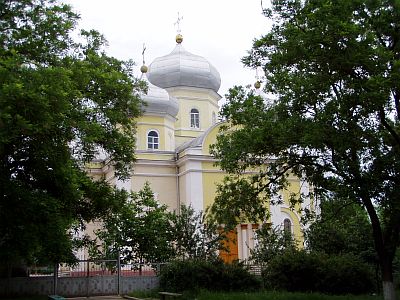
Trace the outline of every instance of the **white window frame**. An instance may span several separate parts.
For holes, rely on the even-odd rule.
[[[199,129],[200,127],[200,114],[198,109],[196,108],[192,108],[190,111],[190,126],[191,128],[195,128]]]
[[[147,149],[150,150],[159,150],[160,142],[160,135],[158,131],[154,129],[152,129],[148,131],[146,137]],[[149,135],[154,132],[157,136]]]

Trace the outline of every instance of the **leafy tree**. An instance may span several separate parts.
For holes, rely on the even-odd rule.
[[[70,6],[51,0],[6,0],[0,2],[0,243],[0,263],[7,263],[36,260],[59,261],[73,259],[72,252],[73,245],[71,227],[82,228],[82,224],[111,213],[124,201],[124,193],[115,190],[102,180],[95,181],[85,171],[85,164],[101,153],[106,155],[110,164],[114,165],[116,175],[121,178],[127,175],[134,160],[134,119],[139,113],[139,94],[144,88],[143,84],[132,76],[132,62],[125,62],[106,55],[104,51],[105,39],[96,31],[81,31],[81,42],[73,41],[72,34],[78,20],[78,15],[72,11]]]
[[[251,250],[251,260],[255,262],[258,265],[264,266],[268,266],[269,262],[277,256],[282,255],[285,251],[296,250],[296,244],[294,239],[291,233],[286,232],[278,227],[272,227],[265,225],[256,231],[256,235],[257,243],[254,249]]]
[[[316,194],[335,198],[352,199],[367,211],[372,229],[375,249],[380,263],[385,299],[396,299],[393,286],[392,263],[399,240],[400,218],[400,140],[399,129],[400,99],[400,2],[391,0],[307,0],[273,0],[271,9],[264,10],[265,15],[274,21],[272,28],[267,34],[254,41],[252,49],[243,61],[248,67],[261,67],[264,71],[266,80],[265,91],[273,95],[273,99],[264,100],[253,91],[237,87],[231,90],[221,114],[230,121],[218,139],[213,151],[216,157],[220,159],[222,168],[233,174],[222,187],[213,212],[218,215],[232,219],[242,217],[263,219],[266,213],[265,200],[288,183],[286,179],[290,172],[306,180],[314,186]],[[245,170],[255,168],[265,164],[255,176],[240,177]]]
[[[172,230],[173,242],[174,240],[175,257],[182,259],[214,259],[217,257],[218,253],[222,246],[222,241],[225,237],[224,232],[218,228],[218,226],[211,222],[206,222],[205,216],[202,211],[196,213],[191,206],[182,205],[181,208],[180,213],[173,212],[171,216]]]
[[[372,264],[376,264],[376,255],[374,249],[371,226],[366,211],[356,203],[349,201],[345,201],[336,199],[335,201],[330,200],[326,200],[321,203],[320,208],[321,213],[317,216],[317,220],[310,225],[305,234],[307,248],[311,251],[317,251],[326,253],[330,255],[337,255],[349,253],[357,256],[365,262]]]
[[[97,231],[97,235],[101,241],[100,247],[96,248],[101,252],[99,254],[104,257],[109,255],[115,259],[119,253],[123,259],[123,262],[132,263],[143,263],[162,262],[167,260],[173,255],[171,225],[169,220],[170,216],[165,205],[161,205],[154,199],[154,195],[148,183],[146,183],[140,191],[131,193],[129,199],[122,207],[119,212],[110,215],[103,220],[103,228]]]

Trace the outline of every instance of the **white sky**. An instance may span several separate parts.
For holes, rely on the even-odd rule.
[[[262,14],[262,4],[266,7],[268,0],[239,0],[113,0],[64,0],[63,2],[71,4],[74,10],[81,15],[80,27],[86,29],[96,29],[105,36],[109,43],[107,50],[108,54],[120,59],[133,59],[138,66],[138,76],[140,73],[139,69],[142,62],[142,54],[143,43],[146,43],[145,65],[149,65],[155,58],[169,53],[174,49],[177,29],[173,24],[177,21],[178,13],[184,18],[180,23],[180,27],[183,38],[182,44],[187,51],[204,57],[214,65],[221,74],[221,87],[218,93],[223,97],[233,85],[245,85],[254,83],[256,74],[255,70],[244,68],[240,60],[251,48],[253,39],[267,33],[270,28],[269,21]]]

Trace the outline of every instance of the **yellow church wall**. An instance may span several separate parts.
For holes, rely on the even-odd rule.
[[[137,125],[137,149],[142,150],[147,150],[147,135],[150,130],[156,130],[159,135],[159,150],[167,150],[171,151],[175,149],[174,125],[175,119],[171,117],[153,116],[143,116],[138,119]]]
[[[283,196],[284,204],[288,206],[291,206],[290,199],[294,194],[295,197],[299,195],[301,190],[300,183],[299,179],[296,178],[290,175],[288,179],[288,183],[289,183],[288,187],[282,191]],[[293,206],[295,211],[299,211],[301,208],[299,203],[297,203]]]
[[[292,226],[293,231],[292,234],[294,238],[297,243],[297,245],[299,248],[303,248],[304,244],[303,246],[304,236],[301,227],[299,216],[292,210],[288,208],[284,207],[281,207],[281,211],[289,215],[293,223]]]
[[[216,195],[217,185],[219,183],[221,183],[226,175],[225,173],[219,170],[219,168],[215,167],[212,162],[204,162],[202,163],[203,173],[202,175],[203,179],[203,197],[204,209],[205,209],[211,205],[214,201]]]
[[[213,105],[207,101],[192,101],[185,99],[181,99],[180,104],[180,110],[179,117],[180,115],[181,124],[177,124],[177,128],[191,128],[190,123],[190,113],[192,109],[196,109],[199,111],[200,121],[200,130],[204,131],[208,129],[212,124],[212,112],[218,111],[218,108]]]
[[[139,150],[136,154],[136,158],[139,160],[140,159],[154,161],[158,161],[156,160],[163,161],[170,161],[174,160],[175,154],[174,152],[170,152],[170,151],[167,152],[154,150],[154,151],[149,150],[145,152],[139,152]]]
[[[175,131],[177,146],[199,135],[210,127],[213,123],[212,116],[214,111],[217,118],[219,108],[218,105],[219,95],[204,89],[188,88],[182,89],[177,88],[168,90],[170,94],[178,99],[179,105],[179,111],[175,125],[176,130]],[[192,109],[197,109],[199,113],[200,128],[191,128],[190,119],[190,113]]]
[[[168,166],[146,165],[141,165],[139,166],[135,166],[134,172],[131,178],[131,186],[132,190],[137,191],[143,188],[144,184],[147,182],[149,183],[152,191],[154,192],[156,200],[160,203],[168,206],[169,210],[177,210],[178,201],[176,176],[176,172],[174,167]]]

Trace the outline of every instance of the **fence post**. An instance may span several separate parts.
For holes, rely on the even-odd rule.
[[[121,293],[121,267],[120,254],[118,250],[117,267],[117,294],[120,295]]]
[[[87,268],[86,276],[87,280],[86,278],[87,292],[87,297],[89,297],[89,290],[91,289],[89,289],[90,269],[90,264],[89,266],[90,261],[88,260],[87,259],[86,270]]]
[[[53,295],[56,295],[57,294],[58,272],[58,263],[56,263],[54,264],[53,281]]]

